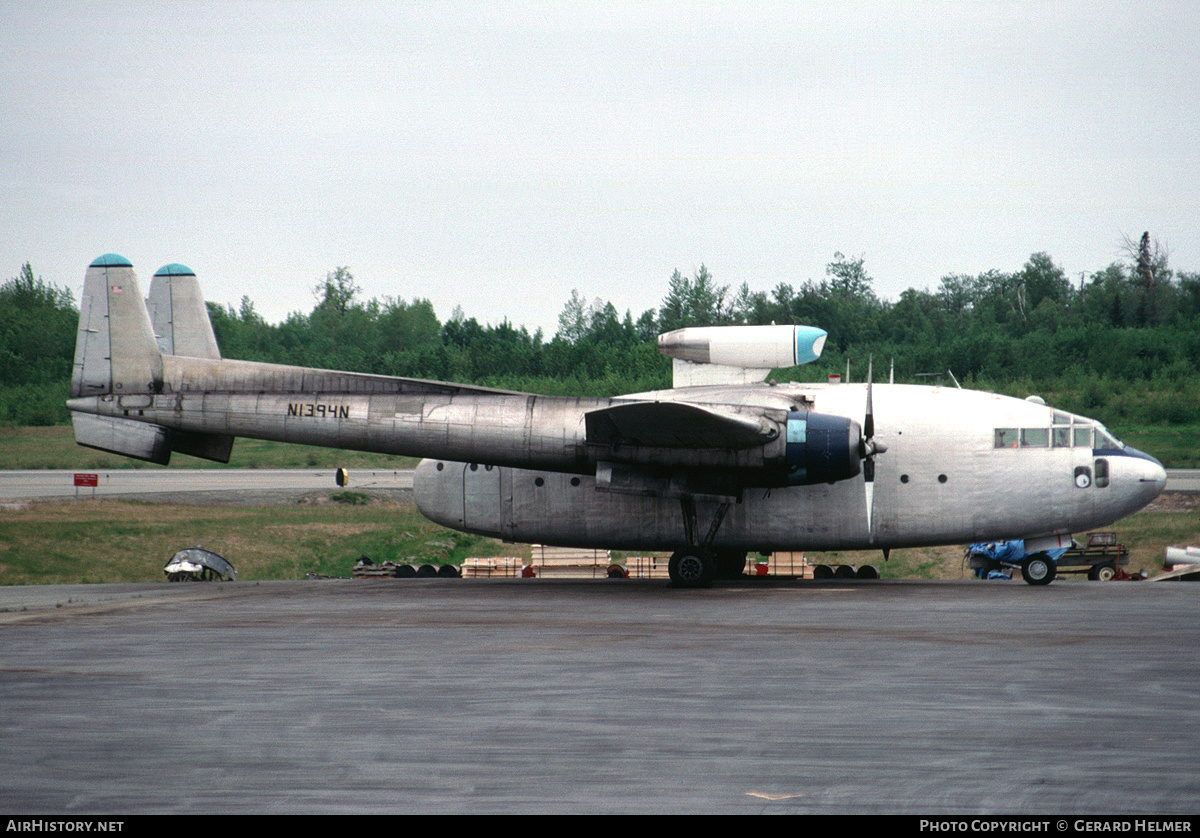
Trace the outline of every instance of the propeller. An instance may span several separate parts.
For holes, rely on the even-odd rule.
[[[875,454],[886,452],[887,446],[880,442],[876,442],[874,438],[875,433],[872,390],[873,384],[873,355],[869,360],[866,396],[866,410],[859,450],[863,463],[864,484],[868,532],[870,541],[874,542],[874,530],[873,526],[874,508]]]

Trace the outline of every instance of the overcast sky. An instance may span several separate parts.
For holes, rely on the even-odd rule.
[[[38,276],[79,293],[87,264],[105,252],[131,259],[145,288],[157,267],[175,261],[193,267],[209,300],[236,306],[244,294],[270,322],[313,309],[313,287],[337,266],[349,266],[366,297],[429,298],[442,320],[459,304],[468,317],[553,331],[573,288],[637,315],[660,304],[675,268],[690,276],[704,263],[719,283],[759,290],[821,278],[835,251],[863,258],[880,296],[894,300],[906,287],[935,288],[944,274],[1019,269],[1033,252],[1047,251],[1074,281],[1121,258],[1120,239],[1147,230],[1169,248],[1174,268],[1200,272],[1200,82],[1200,4],[1194,2],[678,2],[236,2],[0,1],[0,282],[29,262]]]

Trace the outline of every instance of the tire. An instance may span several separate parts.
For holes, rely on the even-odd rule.
[[[736,551],[723,550],[715,552],[716,570],[718,578],[725,580],[738,579],[744,575],[747,553]]]
[[[668,569],[671,582],[675,587],[686,588],[697,588],[710,586],[716,575],[717,562],[714,556],[708,551],[698,548],[687,548],[675,552],[669,562]]]
[[[1056,577],[1056,564],[1043,553],[1039,553],[1028,557],[1023,561],[1021,566],[1022,576],[1027,583],[1033,585],[1047,585]]]
[[[1116,567],[1111,563],[1106,562],[1093,566],[1089,571],[1088,576],[1089,580],[1096,581],[1110,581],[1116,576]]]

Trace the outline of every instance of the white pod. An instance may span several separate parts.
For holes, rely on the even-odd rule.
[[[658,339],[659,352],[677,360],[747,369],[766,370],[790,367],[811,362],[820,357],[827,335],[826,331],[810,326],[771,325],[763,326],[688,327],[660,335]]]

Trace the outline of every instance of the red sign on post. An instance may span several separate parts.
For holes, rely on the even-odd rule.
[[[74,473],[74,487],[89,487],[94,488],[98,486],[98,474],[94,473]]]

